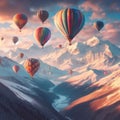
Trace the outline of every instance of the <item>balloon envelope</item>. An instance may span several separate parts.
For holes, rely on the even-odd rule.
[[[25,57],[24,56],[24,53],[20,53],[19,56],[21,58]]]
[[[18,37],[14,36],[12,40],[15,45],[18,41]]]
[[[62,48],[62,44],[59,44],[59,48]]]
[[[104,23],[101,21],[97,21],[92,25],[99,31],[104,27]]]
[[[25,59],[24,66],[25,70],[28,72],[31,77],[35,76],[34,75],[38,70],[40,66],[40,64],[39,60],[38,60],[34,58],[30,58],[26,60]]]
[[[65,9],[63,9],[57,12],[54,18],[54,22],[59,31],[66,37],[69,42],[70,45],[73,38],[74,38],[79,31],[83,28],[85,20],[84,16],[81,11],[77,9],[67,8]]]
[[[44,27],[41,27],[37,28],[34,32],[34,36],[36,40],[40,45],[41,43],[41,46],[45,46],[43,45],[49,40],[51,36],[51,32],[48,28]]]
[[[49,13],[45,10],[41,10],[37,12],[37,15],[39,19],[40,19],[42,23],[46,21],[45,20],[49,17]]]
[[[21,32],[21,30],[25,25],[26,24],[28,19],[26,15],[24,14],[19,13],[13,16],[13,18],[14,23],[15,23],[20,30]]]
[[[15,73],[17,73],[19,70],[20,69],[18,65],[14,65],[12,68]]]
[[[1,37],[1,40],[4,40],[4,37]]]

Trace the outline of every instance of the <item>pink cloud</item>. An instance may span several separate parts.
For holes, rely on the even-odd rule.
[[[79,41],[84,41],[88,40],[88,39],[93,37],[94,36],[98,33],[96,29],[94,28],[92,24],[87,24],[89,25],[85,25],[83,29],[78,33],[76,39],[79,39]]]
[[[75,36],[74,40],[77,41],[84,41],[88,40],[88,39],[93,37],[94,36],[98,37],[100,39],[104,40],[108,40],[113,43],[119,45],[120,45],[120,22],[115,22],[113,23],[109,23],[105,25],[103,29],[102,28],[100,32],[99,32],[94,28],[92,24],[85,25],[83,29]]]
[[[91,10],[96,12],[101,11],[103,10],[97,5],[92,3],[93,2],[87,1],[80,5],[81,9],[82,8],[86,11],[87,11]]]
[[[111,3],[110,9],[115,11],[120,12],[120,8],[118,4],[117,3],[113,3],[112,5]]]
[[[101,12],[93,12],[90,18],[93,19],[97,19],[100,18],[98,19],[105,18],[106,14],[107,13]]]
[[[91,1],[88,1],[84,2],[84,3],[80,5],[80,9],[81,8],[88,12],[88,11],[92,11],[92,15],[91,15],[90,19],[94,19],[103,18],[107,15],[106,14],[101,7],[97,4],[91,2]]]
[[[115,44],[116,44],[120,45],[120,22],[112,22],[114,23],[110,23],[106,24],[103,31],[101,31],[102,35],[102,37],[104,40],[108,40]]]

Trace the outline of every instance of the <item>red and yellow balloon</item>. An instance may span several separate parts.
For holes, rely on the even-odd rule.
[[[28,19],[26,15],[21,13],[19,13],[15,15],[14,14],[13,19],[14,23],[16,24],[20,31],[21,33],[21,30],[25,25],[27,23]]]

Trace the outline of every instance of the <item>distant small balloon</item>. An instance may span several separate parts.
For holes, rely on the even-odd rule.
[[[1,41],[4,40],[4,37],[1,37]]]
[[[21,58],[25,57],[24,56],[24,53],[20,53],[19,56]]]
[[[37,15],[38,17],[41,21],[43,23],[46,21],[49,16],[49,13],[45,10],[41,10],[37,12]]]
[[[12,39],[14,44],[16,44],[18,41],[18,37],[16,36],[14,36],[13,39]]]
[[[21,33],[21,30],[26,24],[28,20],[27,16],[24,14],[19,13],[15,15],[14,14],[13,19],[14,23],[16,24],[20,31]]]
[[[99,31],[104,27],[104,23],[101,21],[97,21],[92,25]]]
[[[20,69],[18,65],[14,65],[12,68],[15,73],[17,73],[19,70]]]
[[[59,44],[59,48],[62,48],[62,46],[63,45]]]

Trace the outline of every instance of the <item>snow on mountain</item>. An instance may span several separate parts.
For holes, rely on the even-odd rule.
[[[107,83],[107,82],[112,81],[113,78],[117,80],[120,79],[119,76],[120,75],[115,76],[115,72],[120,69],[120,55],[119,57],[120,50],[119,48],[112,44],[108,44],[108,42],[106,41],[99,41],[99,44],[96,44],[96,46],[89,47],[88,45],[87,49],[84,52],[83,56],[79,59],[84,59],[84,63],[81,65],[78,61],[75,63],[73,60],[74,57],[78,58],[78,56],[72,54],[73,57],[72,58],[71,64],[73,64],[73,73],[70,77],[66,78],[65,78],[64,82],[61,83],[55,87],[54,88],[54,92],[58,93],[66,97],[65,99],[64,97],[64,101],[62,101],[58,104],[62,104],[65,101],[65,103],[69,104],[75,100],[77,99],[85,96],[88,95],[101,87]],[[111,54],[105,55],[106,49],[105,45],[109,46],[109,51],[111,51]],[[80,52],[78,45],[81,45],[81,43],[79,44],[78,42],[77,47],[78,51]],[[72,51],[72,47],[71,49],[69,47],[69,51],[70,50]],[[116,52],[118,53],[114,53],[114,49]],[[77,55],[81,56],[80,53]],[[76,43],[72,45],[75,45],[76,47]],[[86,43],[83,44],[86,46]],[[61,109],[65,108],[63,107],[64,108],[60,108]],[[76,64],[77,62],[77,65],[74,64]],[[69,46],[71,47],[73,46]],[[94,59],[93,57],[94,55]],[[59,106],[57,107],[59,108]]]
[[[43,49],[38,46],[35,44],[31,45],[29,48],[25,49],[20,49],[20,48],[13,52],[11,51],[8,53],[6,53],[7,55],[9,54],[9,57],[20,62],[20,60],[18,56],[20,52],[23,52],[25,54],[25,58],[28,58],[33,57],[38,58],[48,64],[48,65],[57,67],[58,69],[65,70],[73,69],[75,71],[77,70],[77,66],[78,68],[88,64],[94,64],[99,62],[99,66],[104,66],[107,64],[114,64],[120,56],[120,48],[119,48],[108,41],[104,41],[100,40],[96,37],[94,37],[84,42],[74,42],[70,47],[67,43],[63,44],[61,48],[57,47],[49,46],[45,46]]]
[[[96,90],[92,92],[87,95],[81,97],[72,102],[69,106],[65,108],[66,112],[66,114],[64,114],[68,116],[72,119],[78,120],[82,119],[87,120],[119,120],[120,116],[119,108],[120,106],[120,102],[119,104],[120,98],[120,86],[119,88],[120,82],[120,70],[117,70],[112,74],[105,78],[103,78],[90,87],[96,86],[96,87],[100,86],[99,89]],[[87,113],[87,117],[86,115]]]
[[[25,54],[26,49],[25,51],[22,49],[18,49],[15,51],[10,51],[5,54],[8,54],[9,58],[10,58],[15,61],[21,64],[22,65],[23,65],[25,60],[29,58],[34,58],[39,59],[40,63],[40,69],[38,71],[35,76],[40,76],[42,78],[47,78],[45,79],[53,80],[53,81],[57,78],[63,76],[67,74],[67,71],[63,70],[61,70],[57,68],[54,66],[49,65],[45,63],[41,60],[41,58],[35,56],[39,56],[40,55],[36,55],[33,53],[36,52],[36,51],[36,49],[35,50],[35,52],[34,49],[33,51]],[[24,57],[22,58],[19,57],[20,52],[24,53]],[[34,48],[34,47],[36,48],[36,47],[36,45],[33,45],[32,48]],[[22,74],[23,73],[18,72],[20,73],[18,74]],[[40,49],[38,46],[37,49]],[[39,54],[38,51],[37,54]],[[24,72],[23,74],[25,73],[27,72]],[[28,54],[30,53],[30,55]],[[12,65],[11,66],[12,68]],[[23,70],[23,67],[22,68]]]
[[[70,110],[66,108],[66,115],[72,119],[79,120],[79,118],[76,114],[80,115],[78,114],[80,113],[76,113],[72,116],[69,111],[72,111],[74,109],[77,111],[85,109],[81,105],[86,106],[86,104],[81,104],[80,109],[78,104],[72,104],[78,100],[78,103],[79,103],[79,99],[85,98],[85,96],[89,96],[90,95],[98,90],[105,91],[106,89],[108,87],[104,87],[107,83],[111,83],[110,87],[114,81],[118,81],[119,77],[119,76],[116,71],[120,70],[120,48],[119,48],[108,41],[104,41],[97,38],[98,37],[94,37],[84,42],[75,42],[70,46],[66,44],[66,43],[61,46],[63,47],[45,46],[43,49],[39,47],[35,44],[32,44],[29,48],[25,49],[21,48],[6,52],[6,55],[10,58],[16,61],[21,64],[21,68],[22,72],[20,73],[20,70],[17,75],[21,77],[20,74],[23,75],[26,79],[30,78],[22,66],[22,63],[23,65],[25,59],[33,57],[39,59],[40,63],[40,68],[38,72],[36,74],[34,78],[35,79],[41,78],[48,79],[54,83],[56,85],[49,89],[49,90],[56,94],[57,94],[58,97],[54,101],[52,104],[57,111],[64,109],[68,104],[68,108],[70,103]],[[25,55],[23,59],[20,59],[18,55],[19,55],[20,52],[24,53]],[[8,71],[10,72],[6,72],[6,75],[10,74],[14,74],[12,70]],[[38,83],[37,81],[35,85],[34,82],[30,82],[33,87]],[[83,120],[87,120],[88,119],[83,117]],[[0,70],[5,69],[5,70],[8,68],[3,68]],[[109,106],[105,106],[104,105],[103,110],[104,108]],[[110,88],[110,91],[112,91],[112,88]],[[107,93],[106,96],[104,94],[105,98],[108,94]],[[98,94],[103,94],[98,92]],[[100,90],[103,88],[104,90]]]
[[[100,40],[96,37],[94,35],[94,37],[88,40],[87,40],[86,44],[91,47],[93,47],[99,44],[100,44]]]
[[[0,57],[1,61],[2,60],[0,64],[0,92],[1,99],[0,102],[0,119],[3,120],[22,120],[20,119],[29,120],[42,120],[40,119],[47,120],[53,120],[51,119],[58,120],[64,120],[65,118],[60,115],[52,106],[52,104],[53,100],[57,97],[53,92],[49,92],[49,91],[53,86],[54,88],[54,84],[49,81],[50,80],[43,79],[37,76],[35,78],[31,78],[25,71],[22,65],[21,65],[6,57]],[[14,73],[12,69],[12,66],[16,64],[20,66],[20,71],[17,72],[19,73]]]

